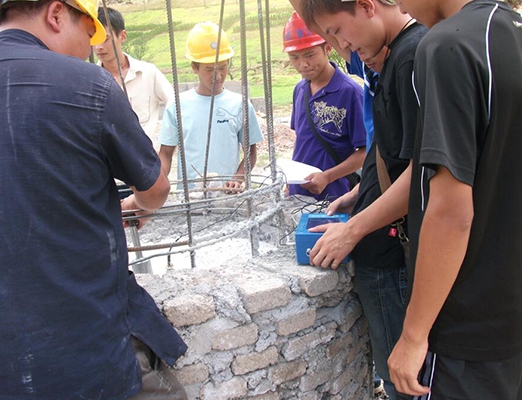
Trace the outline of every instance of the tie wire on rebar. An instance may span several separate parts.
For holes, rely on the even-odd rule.
[[[176,114],[178,133],[178,148],[183,189],[184,202],[176,206],[163,206],[157,213],[142,215],[138,218],[155,218],[176,213],[185,213],[187,223],[187,240],[170,243],[133,247],[129,247],[129,251],[135,252],[147,250],[187,246],[185,249],[154,255],[133,260],[130,265],[141,263],[156,257],[189,250],[190,254],[191,267],[196,268],[195,250],[200,248],[239,234],[248,230],[250,235],[252,254],[257,256],[259,239],[257,233],[260,223],[275,215],[278,219],[282,218],[281,201],[281,188],[284,183],[277,171],[274,131],[270,38],[270,9],[269,0],[265,1],[265,10],[266,24],[263,20],[263,0],[258,0],[259,30],[261,46],[266,117],[270,172],[272,184],[252,190],[252,181],[250,151],[249,93],[246,42],[246,14],[244,0],[239,0],[240,18],[241,66],[242,104],[243,114],[243,150],[245,170],[245,192],[229,196],[246,199],[247,217],[250,221],[240,228],[237,233],[226,234],[219,238],[207,241],[205,237],[198,238],[198,244],[194,246],[194,236],[192,224],[192,212],[208,208],[211,203],[219,200],[219,198],[207,199],[208,193],[214,190],[222,192],[222,189],[207,188],[207,183],[211,178],[207,177],[212,122],[222,27],[223,25],[225,0],[221,0],[217,49],[215,60],[207,137],[205,149],[205,165],[202,178],[204,201],[199,201],[190,199],[190,193],[200,189],[189,189],[189,183],[197,180],[188,180],[179,94],[179,82],[177,68],[174,25],[171,0],[166,0],[166,6]],[[252,197],[271,192],[275,208],[256,218],[254,214]],[[122,84],[122,88],[127,96],[126,87],[107,8],[106,0],[102,0],[104,12]],[[123,213],[123,220],[138,220],[135,212],[140,210],[130,210]],[[208,238],[215,237],[212,233]]]

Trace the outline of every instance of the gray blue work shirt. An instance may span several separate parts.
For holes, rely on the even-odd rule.
[[[4,30],[0,35],[0,233],[0,395],[3,400],[20,400],[125,399],[141,388],[141,376],[130,338],[134,335],[151,347],[156,354],[170,364],[186,351],[186,346],[158,309],[152,298],[136,282],[133,275],[129,273],[125,235],[122,225],[120,203],[114,179],[119,179],[141,190],[147,190],[156,182],[160,171],[160,162],[123,92],[110,75],[100,67],[50,51],[39,39],[22,30]]]

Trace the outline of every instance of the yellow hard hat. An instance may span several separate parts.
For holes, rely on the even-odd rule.
[[[98,13],[98,0],[69,0],[75,2],[81,10],[86,13],[93,19],[96,31],[90,41],[91,46],[103,43],[106,39],[106,32],[104,26],[100,22],[97,17]]]
[[[211,22],[203,22],[195,25],[188,35],[186,43],[186,57],[193,62],[202,63],[215,63],[219,26]],[[231,46],[227,35],[222,29],[221,32],[219,55],[218,62],[230,59],[234,55],[234,51]]]
[[[106,40],[106,34],[105,29],[98,19],[97,16],[98,4],[98,0],[61,0],[62,2],[67,4],[74,8],[75,8],[91,17],[94,22],[95,28],[95,33],[91,39],[89,44],[94,45],[102,43]],[[40,1],[38,0],[0,0],[0,9],[4,4],[16,1]]]

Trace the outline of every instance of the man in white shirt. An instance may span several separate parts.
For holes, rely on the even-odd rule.
[[[174,98],[173,87],[160,70],[153,64],[133,58],[122,51],[122,45],[127,36],[124,19],[121,13],[114,9],[107,7],[110,23],[110,30],[104,10],[100,7],[98,11],[99,20],[106,28],[106,40],[101,44],[94,46],[94,50],[99,60],[99,65],[111,73],[122,88],[122,77],[127,94],[132,107],[139,119],[140,124],[155,145],[156,150],[158,150],[157,139],[157,127],[162,107],[172,102]],[[114,41],[114,47],[111,38],[111,30]]]

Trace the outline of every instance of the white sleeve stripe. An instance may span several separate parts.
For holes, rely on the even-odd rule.
[[[486,53],[488,69],[489,76],[488,89],[488,120],[491,121],[492,95],[492,72],[490,52],[490,37],[491,21],[495,12],[499,8],[498,4],[496,4],[489,16],[486,31],[486,36],[485,40],[486,46]]]
[[[424,184],[425,168],[426,167],[422,166],[420,179],[421,179],[420,185],[421,189],[421,209],[424,213],[425,209],[425,201]]]
[[[420,99],[418,94],[417,89],[415,85],[415,71],[413,71],[412,74],[412,85],[418,104],[420,108],[421,102],[420,104]]]

